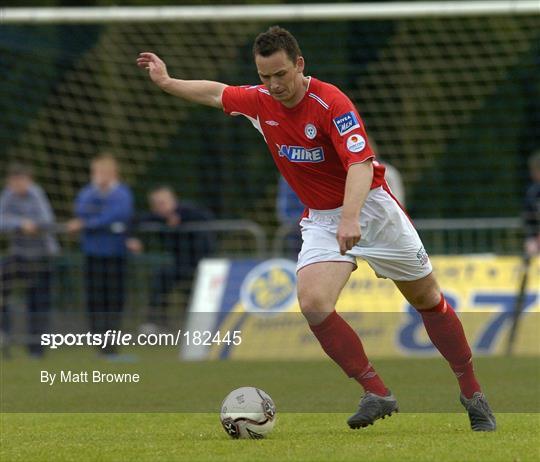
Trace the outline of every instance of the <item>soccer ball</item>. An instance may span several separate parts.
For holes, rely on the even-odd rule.
[[[224,429],[233,439],[261,439],[271,432],[274,426],[276,419],[276,410],[274,402],[268,394],[258,388],[252,387],[242,387],[232,391],[224,400],[222,404],[220,418]]]

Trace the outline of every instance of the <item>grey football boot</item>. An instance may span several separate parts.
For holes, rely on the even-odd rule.
[[[470,419],[471,427],[473,431],[496,431],[496,420],[484,394],[480,392],[475,392],[469,400],[462,393],[460,396],[460,401],[467,411]]]
[[[370,425],[371,425],[378,419],[383,419],[395,412],[398,412],[398,404],[396,399],[389,390],[387,396],[380,396],[370,392],[367,392],[362,398],[359,405],[358,411],[346,421],[351,429],[356,429]]]

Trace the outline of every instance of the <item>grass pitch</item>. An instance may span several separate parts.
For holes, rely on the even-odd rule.
[[[21,352],[9,361],[2,361],[0,460],[7,461],[262,461],[540,461],[540,402],[537,390],[540,366],[537,358],[477,358],[476,367],[498,421],[498,431],[494,433],[472,433],[467,416],[458,402],[458,388],[444,361],[440,358],[376,360],[375,366],[398,398],[402,412],[364,429],[349,430],[345,419],[352,413],[361,394],[358,384],[346,379],[338,368],[329,361],[223,362],[178,363],[176,351],[141,356],[136,364],[114,365],[98,363],[91,352],[67,351],[49,355],[42,361],[31,361]],[[278,409],[278,419],[274,430],[266,440],[231,440],[220,427],[218,411],[221,401],[234,387],[251,385],[263,388],[273,397]],[[79,369],[138,370],[145,379],[141,384],[112,386],[69,384],[57,388],[39,384],[39,369],[75,368]],[[112,412],[96,413],[105,408]]]
[[[368,428],[355,431],[348,430],[345,424],[346,414],[280,414],[274,431],[266,440],[232,440],[221,430],[217,414],[6,414],[2,416],[2,460],[9,461],[122,461],[263,461],[491,461],[536,461],[540,460],[538,414],[498,414],[499,431],[492,433],[474,433],[469,430],[466,416],[461,414],[397,414]]]

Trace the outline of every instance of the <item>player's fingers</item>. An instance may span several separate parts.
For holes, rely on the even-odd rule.
[[[344,239],[344,251],[342,251],[342,256],[346,251],[350,250],[359,242],[360,238],[356,236],[352,237],[349,237]]]
[[[341,255],[345,255],[346,251],[348,250],[347,248],[347,244],[346,239],[342,237],[338,237],[338,241]]]

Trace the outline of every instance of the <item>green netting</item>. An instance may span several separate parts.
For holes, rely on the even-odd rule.
[[[135,189],[141,207],[148,187],[157,183],[171,183],[183,196],[211,208],[219,218],[249,218],[272,230],[276,227],[275,200],[277,174],[262,139],[246,120],[228,118],[217,110],[187,104],[159,91],[134,64],[138,51],[153,50],[166,60],[171,74],[182,78],[213,79],[233,84],[258,83],[250,52],[253,37],[270,23],[252,22],[98,24],[90,25],[3,25],[0,30],[0,63],[3,81],[0,87],[0,138],[0,171],[13,159],[33,164],[61,219],[71,215],[73,197],[87,178],[88,159],[104,149],[114,152],[122,162],[124,179]],[[382,158],[399,169],[404,179],[409,211],[414,218],[501,217],[519,215],[526,178],[526,156],[540,145],[540,16],[512,16],[331,22],[280,22],[297,36],[307,62],[307,73],[339,85],[356,103]]]

